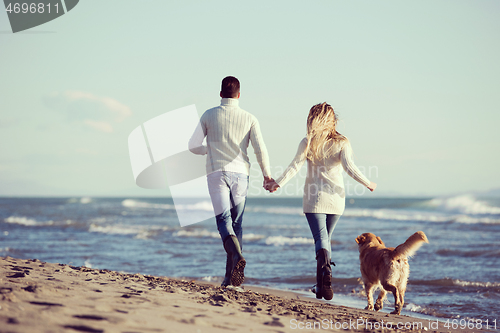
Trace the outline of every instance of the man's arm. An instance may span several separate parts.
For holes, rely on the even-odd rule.
[[[188,147],[191,152],[198,155],[203,155],[207,154],[207,147],[203,145],[203,141],[206,135],[206,133],[203,129],[203,125],[202,125],[201,121],[200,121],[197,126],[190,140],[189,139]]]
[[[256,118],[255,121],[251,128],[250,133],[250,141],[254,150],[256,157],[261,169],[265,180],[271,180],[271,173],[270,169],[268,152],[266,147],[260,130],[260,126]]]

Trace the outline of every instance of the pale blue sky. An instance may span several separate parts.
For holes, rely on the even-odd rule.
[[[376,168],[379,174],[369,177],[379,184],[379,194],[439,195],[499,188],[500,98],[500,1],[311,1],[307,2],[273,1],[236,2],[232,1],[110,1],[82,0],[72,11],[53,21],[17,34],[11,34],[6,12],[0,10],[0,195],[163,195],[164,191],[141,190],[135,187],[128,155],[127,137],[134,128],[157,115],[195,103],[199,113],[219,103],[220,80],[230,74],[241,80],[240,106],[258,117],[274,170],[288,166],[305,131],[305,122],[309,107],[324,100],[333,105],[341,117],[340,132],[350,137],[358,166]]]

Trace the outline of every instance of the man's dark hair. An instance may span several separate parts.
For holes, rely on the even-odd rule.
[[[240,91],[240,83],[238,79],[232,76],[227,76],[222,80],[221,89],[222,98],[237,98]]]

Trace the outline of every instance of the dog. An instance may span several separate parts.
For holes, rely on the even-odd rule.
[[[404,303],[404,299],[409,273],[408,257],[413,256],[423,243],[428,243],[428,240],[424,232],[418,231],[407,239],[404,243],[394,248],[387,248],[381,238],[371,233],[364,233],[358,236],[356,240],[360,254],[360,269],[366,293],[368,304],[365,309],[378,311],[383,308],[383,302],[388,291],[393,293],[395,301],[395,309],[391,314],[400,314]],[[375,304],[373,304],[373,293],[378,287],[382,287]]]

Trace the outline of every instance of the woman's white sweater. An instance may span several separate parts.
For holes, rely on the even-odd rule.
[[[304,138],[299,145],[296,155],[288,167],[276,181],[282,188],[298,172],[307,158],[307,175],[304,188],[303,205],[303,213],[343,214],[345,207],[345,191],[342,173],[342,169],[355,180],[365,186],[370,185],[370,181],[362,174],[353,161],[351,145],[347,139],[337,143],[331,143],[334,145],[331,155],[320,161],[313,162],[306,157],[307,138]]]

